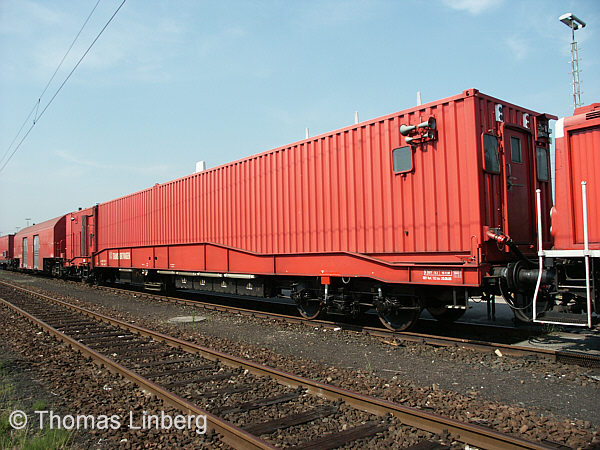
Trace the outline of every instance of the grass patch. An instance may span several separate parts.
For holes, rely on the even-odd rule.
[[[32,406],[32,410],[34,411],[41,410],[45,410],[46,408],[46,402],[45,402],[42,400],[37,400]]]
[[[543,324],[543,329],[542,334],[548,336],[553,335],[559,333],[562,329],[561,327],[555,324],[549,324],[545,323],[547,324]]]
[[[9,412],[5,412],[0,419],[0,449],[8,449],[45,450],[62,449],[69,448],[71,443],[71,433],[66,430],[52,430],[48,429],[40,430],[33,430],[29,425],[25,428],[21,430],[13,430],[8,421]]]
[[[72,433],[66,430],[52,430],[47,428],[40,430],[32,426],[31,422],[38,417],[30,415],[29,422],[26,427],[20,430],[13,429],[9,421],[9,417],[12,411],[17,410],[28,410],[21,403],[16,396],[16,387],[10,380],[0,361],[0,449],[6,449],[45,450],[62,449],[71,447]],[[37,400],[32,404],[31,411],[46,409],[46,402],[42,400]]]

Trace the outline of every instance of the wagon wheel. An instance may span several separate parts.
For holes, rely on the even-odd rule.
[[[378,303],[376,307],[380,320],[385,327],[393,331],[404,331],[409,329],[414,326],[418,319],[422,309],[418,297],[410,296],[395,298],[397,297],[386,298]]]
[[[516,294],[513,301],[516,308],[517,309],[513,309],[514,314],[516,319],[522,322],[528,323],[532,323],[533,309],[533,303],[531,297],[520,294]],[[537,301],[537,312],[539,313],[547,310],[549,306],[548,300],[544,298],[540,294]]]
[[[465,309],[450,308],[446,308],[443,304],[439,306],[431,306],[427,307],[428,312],[437,320],[441,322],[448,323],[454,322],[458,319],[463,316],[466,311]]]
[[[521,322],[527,323],[531,323],[533,318],[533,297],[521,293],[507,292],[501,290],[503,298],[509,305],[513,311],[515,318]],[[537,300],[537,311],[540,312],[546,311],[550,305],[547,299],[540,294]]]
[[[320,316],[323,310],[323,303],[321,299],[314,297],[308,289],[305,289],[293,295],[297,308],[301,316],[306,319],[311,320],[315,319]]]
[[[522,322],[527,323],[532,323],[533,307],[532,299],[521,294],[517,293],[518,294],[512,293],[508,296],[511,301],[510,306],[513,306],[513,311],[515,318]],[[505,294],[504,298],[508,301]]]

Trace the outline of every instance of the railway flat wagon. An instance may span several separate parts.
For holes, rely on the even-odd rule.
[[[25,228],[16,233],[14,239],[14,258],[18,260],[18,268],[25,270],[42,271],[50,273],[54,265],[61,264],[65,256],[65,216],[62,216]]]
[[[506,265],[518,255],[536,255],[535,188],[541,189],[545,244],[550,244],[548,215],[551,205],[548,120],[554,117],[528,110],[470,89],[457,95],[330,132],[140,191],[99,205],[91,219],[96,225],[94,265],[101,278],[142,284],[157,289],[167,286],[258,296],[292,296],[304,317],[314,317],[322,311],[356,315],[375,307],[386,327],[403,330],[413,324],[424,307],[441,320],[453,320],[462,314],[470,297],[497,290],[500,277],[514,276],[519,268]]]
[[[14,251],[14,234],[7,234],[9,235],[0,236],[0,267],[5,268],[12,267],[13,263]]]

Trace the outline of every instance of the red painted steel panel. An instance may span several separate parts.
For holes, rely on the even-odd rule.
[[[582,181],[587,181],[588,231],[590,249],[600,249],[600,185],[600,102],[588,106],[576,109],[574,115],[561,121],[557,125],[556,156],[556,203],[552,217],[552,226],[556,249],[582,249],[584,241],[583,224],[583,212],[581,186]]]
[[[140,247],[138,248],[132,248],[131,259],[133,267],[144,268],[154,268],[153,259],[154,253],[152,247]]]
[[[169,248],[165,247],[156,247],[154,250],[154,268],[161,268],[170,267],[169,262]],[[201,258],[197,264],[197,260],[190,256],[185,255],[180,259],[183,259],[195,267],[203,267],[203,253]],[[172,247],[170,251],[175,252],[180,249],[177,247]]]
[[[172,246],[168,247],[157,248],[157,253],[159,256],[156,262],[156,267],[159,268],[169,267],[171,269],[194,271],[206,271],[205,256],[205,244],[199,245]],[[177,261],[178,263],[169,264],[167,261],[167,251],[168,253],[168,260]]]
[[[229,272],[228,254],[228,250],[225,248],[210,245],[206,247],[206,270],[213,272]]]
[[[249,267],[255,268],[255,273],[270,274],[275,274],[275,266],[274,257],[267,255],[257,255],[239,252],[230,249],[229,256],[230,261],[229,268],[229,272],[236,273],[247,273]]]
[[[523,114],[537,114],[469,89],[458,95],[318,136],[164,184],[99,205],[98,222],[98,250],[151,246],[176,246],[209,243],[217,245],[207,247],[205,270],[265,273],[253,266],[250,259],[235,260],[236,255],[251,253],[259,255],[282,255],[309,264],[301,255],[339,253],[377,256],[388,263],[476,264],[507,258],[484,234],[484,227],[511,228],[511,219],[506,217],[506,172],[502,161],[499,175],[483,173],[482,133],[492,130],[499,138],[500,153],[504,155],[502,137],[505,127],[521,127],[520,132],[532,139],[531,130],[523,126]],[[392,150],[406,145],[399,129],[402,124],[415,125],[430,118],[437,120],[437,140],[413,149],[413,170],[407,173],[393,173]],[[189,255],[174,249],[167,264],[155,261],[155,268],[190,268]],[[499,103],[505,107],[504,123],[494,120],[494,106]],[[383,278],[399,271],[395,268],[385,274],[353,273]],[[314,273],[320,268],[311,265],[303,267],[303,273]],[[242,251],[228,253],[221,246]],[[535,241],[524,243],[527,251]],[[105,264],[112,265],[110,258],[104,257]],[[533,140],[527,148],[534,150]]]
[[[94,207],[69,213],[65,217],[65,265],[76,265],[88,263],[95,250],[94,240],[95,238],[95,230]],[[87,244],[82,252],[83,240]],[[82,235],[84,232],[84,227],[86,236],[82,241]]]
[[[132,248],[122,248],[117,250],[109,250],[107,255],[108,261],[108,265],[112,267],[128,268],[132,267]]]
[[[14,257],[20,259],[19,267],[33,270],[37,265],[37,270],[43,270],[43,260],[46,258],[65,258],[65,215],[60,217],[43,222],[23,229],[16,233],[14,239]],[[34,242],[35,236],[39,236],[39,241],[38,260],[34,262]],[[27,261],[25,265],[24,258],[26,252]],[[24,239],[26,239],[27,244],[24,249]]]
[[[12,259],[14,254],[14,234],[9,234],[0,237],[0,262]]]
[[[524,253],[533,255],[536,247],[535,189],[540,187],[542,194],[543,237],[545,245],[549,245],[551,238],[549,232],[549,214],[552,202],[551,185],[551,177],[545,182],[538,181],[536,176],[535,141],[534,118],[539,114],[487,96],[479,96],[477,116],[479,134],[480,157],[483,157],[483,133],[490,133],[497,136],[498,142],[500,173],[483,172],[483,178],[480,178],[480,184],[483,195],[483,225],[500,229],[509,235],[516,230],[515,239]],[[510,139],[511,135],[527,140],[524,146],[528,151],[528,164],[523,170],[522,174],[527,176],[527,180],[510,180],[512,162],[511,158]],[[482,246],[483,260],[493,262],[506,259],[507,248],[500,252],[494,242],[489,240]],[[495,118],[495,104],[500,104],[503,108],[504,122],[497,122]],[[523,184],[528,188],[521,189],[519,196],[510,191],[510,183]],[[520,231],[525,226],[527,230],[527,238],[519,240]],[[511,216],[510,211],[518,210],[520,214]],[[523,121],[526,114],[531,118],[527,121]],[[478,243],[482,242],[478,236]]]

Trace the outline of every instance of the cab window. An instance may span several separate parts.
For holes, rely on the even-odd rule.
[[[484,152],[484,169],[489,172],[495,173],[499,173],[499,163],[498,144],[498,140],[496,136],[489,134],[483,134]]]
[[[511,161],[515,163],[522,163],[521,141],[519,138],[511,136],[510,140],[511,152]]]
[[[536,150],[537,174],[538,181],[549,181],[548,155],[547,150],[541,147],[537,147]]]
[[[408,172],[412,170],[412,150],[410,146],[403,147],[397,148],[392,151],[393,165],[393,169],[395,173],[404,173]]]

